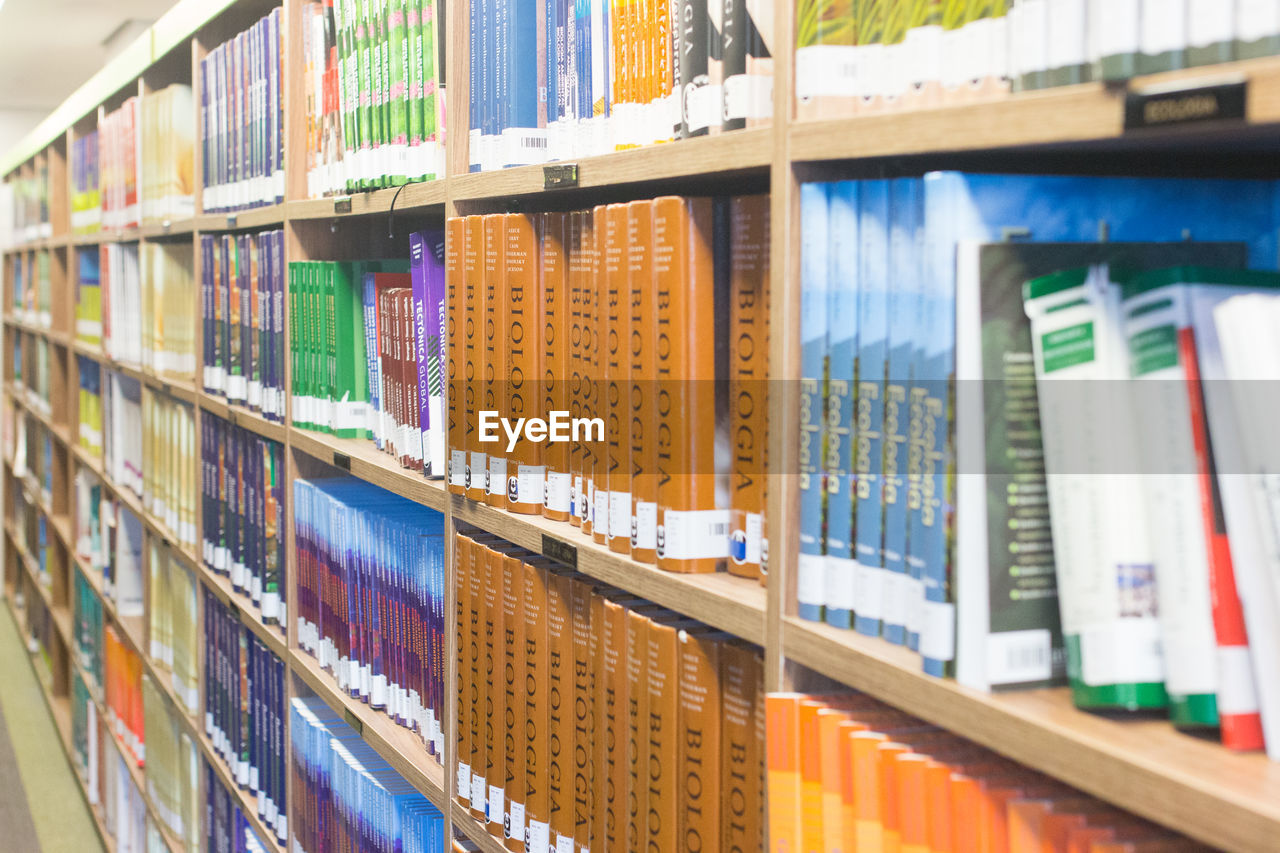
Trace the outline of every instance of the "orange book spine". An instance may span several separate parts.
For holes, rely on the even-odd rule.
[[[486,493],[487,461],[484,446],[479,443],[478,416],[483,394],[482,388],[485,369],[483,340],[485,320],[484,262],[485,229],[483,216],[473,215],[465,218],[466,237],[463,255],[463,338],[464,348],[463,371],[463,401],[462,418],[465,448],[468,455],[466,474],[466,496],[472,500],[483,501]]]
[[[897,819],[900,833],[902,853],[931,853],[930,835],[929,786],[928,775],[931,758],[917,753],[907,753],[896,758],[895,772],[897,785]]]
[[[503,661],[502,680],[504,696],[502,725],[503,751],[505,768],[504,787],[506,798],[504,825],[504,838],[506,849],[519,853],[525,849],[526,729],[525,719],[526,705],[524,692],[526,688],[525,621],[523,606],[525,579],[523,562],[518,554],[506,553],[502,562],[502,655]]]
[[[573,579],[570,589],[570,610],[573,660],[572,691],[573,732],[572,751],[574,813],[574,837],[578,850],[590,850],[592,843],[593,780],[591,755],[594,747],[595,725],[591,648],[593,583],[584,577]]]
[[[463,264],[466,236],[466,223],[462,217],[452,217],[446,221],[446,250],[445,254],[447,311],[446,320],[446,363],[447,387],[446,430],[448,450],[447,478],[448,490],[455,494],[466,494],[466,458],[462,375],[465,369],[463,342],[467,306],[464,299]]]
[[[607,492],[608,521],[607,526],[607,542],[611,551],[629,554],[631,527],[631,469],[629,433],[630,363],[628,352],[631,335],[630,295],[628,277],[628,205],[611,203],[606,210],[604,237],[604,283],[605,291],[603,364],[606,458],[603,482]]]
[[[605,599],[602,604],[603,618],[600,630],[600,684],[597,694],[597,729],[602,735],[596,742],[597,796],[597,831],[592,834],[598,839],[595,846],[605,853],[614,853],[624,850],[625,811],[623,802],[626,789],[625,740],[619,740],[626,711],[625,646],[627,612],[624,606],[615,601]]]
[[[730,365],[729,388],[732,465],[730,501],[730,558],[727,570],[732,574],[763,580],[762,558],[765,529],[768,420],[769,302],[768,296],[770,236],[769,197],[765,195],[735,197],[731,200]]]
[[[716,325],[719,284],[714,268],[714,247],[717,218],[710,198],[687,199],[667,196],[654,201],[654,263],[658,305],[658,337],[657,364],[660,429],[658,445],[658,567],[675,572],[713,572],[722,567],[728,554],[728,501],[718,498],[715,450],[717,426],[717,378]]]
[[[487,785],[485,777],[485,706],[489,683],[484,668],[485,591],[487,558],[486,550],[473,540],[468,581],[469,586],[468,597],[470,615],[468,621],[470,632],[468,643],[469,661],[469,696],[468,711],[471,779],[469,801],[472,816],[483,821],[486,815],[486,803]]]
[[[600,851],[604,845],[604,815],[600,803],[600,791],[604,783],[604,770],[600,762],[602,743],[606,735],[601,723],[603,699],[603,631],[605,619],[605,588],[596,587],[590,601],[590,619],[591,629],[588,647],[590,669],[589,678],[593,735],[588,761],[590,786],[588,804],[589,808],[591,849]]]
[[[505,716],[505,694],[500,675],[503,664],[502,646],[504,635],[503,600],[503,569],[504,555],[494,547],[496,542],[485,548],[484,589],[484,675],[486,683],[484,729],[485,746],[486,812],[489,832],[499,837],[503,836],[505,801],[505,755],[499,735]]]
[[[548,734],[549,811],[552,847],[556,848],[564,837],[572,847],[574,836],[574,821],[571,784],[573,729],[572,714],[572,661],[573,653],[571,609],[571,575],[563,572],[550,572],[548,578],[547,605],[549,653],[548,674],[548,707],[550,712]]]
[[[824,810],[822,762],[822,745],[819,719],[821,711],[829,710],[822,701],[807,699],[801,702],[799,714],[800,778],[800,796],[801,850],[805,853],[820,853],[823,849],[824,829]]]
[[[509,367],[506,350],[507,294],[505,249],[507,223],[505,214],[488,214],[483,217],[484,225],[484,329],[483,334],[484,358],[483,395],[480,406],[481,412],[495,412],[505,416],[505,386]],[[487,442],[484,435],[479,436],[489,461],[484,501],[493,507],[506,506],[507,462],[500,431]]]
[[[548,851],[550,836],[548,786],[549,670],[548,597],[548,570],[527,560],[524,564],[524,595],[523,604],[524,626],[525,708],[524,722],[526,733],[524,739],[525,790],[524,799],[527,826],[528,848],[532,851]]]
[[[654,620],[647,628],[647,729],[646,798],[646,850],[679,850],[678,820],[680,792],[676,780],[679,764],[678,733],[679,705],[679,647],[678,634],[683,632],[679,626]]]
[[[541,216],[540,245],[542,286],[541,341],[541,393],[543,417],[550,418],[552,413],[569,411],[570,351],[570,330],[569,277],[566,236],[569,213],[546,213]],[[545,498],[542,514],[548,518],[559,521],[569,521],[571,512],[570,444],[563,441],[550,441],[543,446],[542,456],[545,467]]]
[[[568,259],[569,338],[569,366],[568,408],[571,418],[575,420],[585,415],[584,402],[588,395],[586,361],[587,338],[591,333],[586,316],[586,289],[589,266],[584,239],[584,229],[588,228],[586,211],[573,211],[567,215],[566,248]],[[588,464],[590,450],[578,436],[571,436],[569,447],[569,468],[571,479],[571,504],[570,521],[575,526],[582,527],[587,520],[583,473]]]
[[[723,719],[722,726],[722,790],[725,807],[721,810],[723,849],[741,850],[745,853],[762,850],[765,830],[765,806],[766,712],[763,687],[764,664],[760,648],[741,641],[731,639],[721,646]]]
[[[607,381],[606,371],[608,342],[607,267],[607,236],[609,228],[608,205],[599,205],[592,209],[592,230],[593,244],[592,255],[591,324],[596,331],[592,339],[590,351],[591,401],[591,416],[602,420],[606,425],[605,441],[596,442],[593,447],[591,480],[588,487],[591,494],[591,533],[596,544],[607,544],[609,537],[609,505],[607,428],[609,409],[606,393]]]
[[[627,349],[630,360],[631,386],[629,395],[630,481],[631,506],[630,511],[631,555],[637,562],[656,563],[657,531],[657,441],[658,425],[656,391],[656,326],[654,322],[657,306],[652,259],[653,232],[653,206],[650,200],[630,202],[627,206],[627,266],[629,290],[630,334]]]
[[[648,665],[647,648],[650,617],[631,609],[627,614],[625,642],[625,672],[627,687],[626,726],[626,836],[627,850],[644,850],[646,838],[648,745]]]
[[[719,848],[722,804],[721,789],[722,758],[721,739],[722,702],[721,697],[721,639],[704,632],[682,631],[678,634],[679,648],[678,694],[679,698],[677,739],[678,747],[678,837],[685,849],[709,851]]]
[[[537,228],[529,215],[512,213],[505,216],[506,313],[504,327],[507,371],[498,378],[505,390],[504,416],[510,418],[542,418],[542,396],[538,385],[541,374],[541,339],[542,280]],[[541,514],[545,487],[545,470],[542,463],[542,444],[522,436],[511,451],[507,466],[507,477],[503,484],[503,503],[509,511],[521,514]]]
[[[845,722],[843,712],[833,708],[823,708],[818,712],[817,719],[819,754],[819,774],[821,793],[821,850],[838,846],[844,837],[843,828],[842,772],[841,757],[847,757],[847,746],[842,751],[840,723]]]
[[[769,837],[771,853],[795,853],[801,849],[802,839],[801,800],[801,705],[805,696],[793,693],[769,694],[765,700],[767,723],[767,777],[769,808]],[[736,778],[731,774],[726,774],[726,799],[731,811],[735,797],[733,786]],[[725,723],[728,729],[731,714],[730,697],[726,690]],[[724,847],[728,849],[737,844],[737,838],[726,837]],[[733,747],[726,736],[726,748],[731,751]]]
[[[457,677],[457,701],[455,725],[456,739],[456,798],[460,803],[469,804],[471,787],[471,755],[469,713],[469,702],[471,694],[470,680],[471,670],[467,654],[471,638],[471,623],[470,582],[472,541],[462,534],[455,534],[454,568],[456,597]]]

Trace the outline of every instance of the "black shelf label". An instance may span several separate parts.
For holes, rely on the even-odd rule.
[[[333,455],[333,462],[334,466],[344,470],[350,472],[351,468],[351,458],[346,454],[335,451]]]
[[[553,537],[544,533],[542,537],[542,554],[575,569],[578,565],[578,554],[576,546]]]
[[[1235,120],[1243,121],[1246,117],[1246,80],[1235,80],[1187,86],[1175,89],[1153,88],[1128,92],[1126,96],[1124,127],[1126,131],[1159,127],[1187,125],[1216,121]]]
[[[344,709],[344,718],[348,725],[355,730],[358,735],[363,735],[363,722],[355,715],[351,709]]]
[[[554,189],[577,187],[579,180],[577,164],[556,164],[544,166],[544,190]]]
[[[352,196],[344,196],[334,198],[334,214],[349,214],[352,210]]]

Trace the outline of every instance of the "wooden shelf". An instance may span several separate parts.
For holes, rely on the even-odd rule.
[[[473,817],[465,808],[455,803],[453,807],[455,811],[454,825],[484,853],[509,853],[505,847],[503,841],[488,832],[486,825],[482,825],[479,820]]]
[[[1218,744],[1177,732],[1167,720],[1119,720],[1075,710],[1067,688],[988,694],[962,687],[953,680],[933,678],[922,673],[917,654],[879,639],[789,617],[783,620],[782,643],[786,657],[957,733],[1103,799],[1217,847],[1246,851],[1270,850],[1280,833],[1280,764],[1269,762],[1264,755],[1232,753]]]
[[[50,342],[66,348],[70,343],[70,337],[67,333],[20,319],[10,314],[6,314],[4,318],[5,323],[28,334],[44,338]]]
[[[234,590],[229,578],[214,572],[203,565],[202,561],[196,561],[193,565],[197,574],[202,580],[204,584],[223,604],[232,608],[240,623],[247,628],[276,656],[287,662],[289,652],[286,639],[282,631],[283,626],[271,626],[262,622],[260,609],[249,596]]]
[[[95,361],[105,368],[133,379],[157,392],[163,393],[180,401],[193,405],[197,402],[199,393],[191,380],[162,376],[143,369],[122,363],[107,355],[101,349],[76,339],[71,345],[75,354]]]
[[[72,617],[69,607],[54,603],[52,595],[52,590],[41,580],[37,557],[28,551],[17,531],[7,519],[4,526],[8,538],[19,555],[19,562],[31,583],[28,585],[35,588],[49,614],[54,626],[69,651],[72,647]]]
[[[281,225],[286,219],[286,206],[275,204],[226,213],[207,213],[198,215],[193,222],[197,231],[204,232],[227,231],[254,229]]]
[[[70,240],[69,235],[53,235],[55,236],[38,238],[34,240],[18,242],[4,249],[5,252],[18,253],[51,249],[61,248],[69,244]]]
[[[341,715],[385,761],[443,812],[447,813],[446,791],[443,766],[438,758],[429,754],[419,735],[397,724],[383,713],[341,691],[329,673],[323,670],[316,659],[301,650],[293,649],[290,654],[291,669],[337,713]]]
[[[350,473],[361,479],[441,512],[445,509],[445,493],[443,480],[426,478],[421,474],[401,467],[395,458],[379,450],[372,441],[361,439],[344,439],[321,433],[289,427],[289,441],[291,447],[315,459]]]
[[[238,405],[228,404],[225,400],[200,390],[197,397],[200,408],[234,425],[248,430],[260,436],[283,444],[285,440],[286,428],[284,424],[268,420],[259,413]]]
[[[18,405],[37,419],[45,429],[51,433],[65,446],[70,446],[69,432],[66,427],[55,423],[50,415],[46,414],[33,404],[29,398],[34,393],[22,386],[17,386],[10,382],[6,382],[5,387],[9,398],[15,401]]]
[[[446,180],[407,183],[403,186],[315,199],[288,201],[287,206],[289,220],[335,219],[392,212],[394,203],[394,212],[420,211],[424,208],[441,208],[436,212],[441,213],[446,200]],[[345,209],[348,201],[351,209]]]
[[[728,177],[753,172],[766,173],[775,153],[773,131],[769,128],[758,128],[614,152],[598,156],[565,161],[578,167],[578,189],[613,187],[711,176]],[[486,172],[455,175],[448,178],[450,198],[456,201],[501,200],[545,192],[543,165],[534,165]]]
[[[670,573],[613,552],[584,535],[569,523],[549,520],[538,516],[517,515],[480,504],[457,495],[449,495],[453,518],[495,534],[531,551],[547,554],[544,544],[548,538],[569,547],[576,553],[578,571],[761,645],[765,643],[766,589],[757,582],[723,573],[690,575]]]

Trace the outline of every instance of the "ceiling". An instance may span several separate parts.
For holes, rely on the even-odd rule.
[[[112,47],[123,47],[139,32],[171,7],[175,0],[4,0],[0,10],[0,110],[38,111],[47,114],[97,71],[113,53],[103,43],[124,26],[122,43]]]

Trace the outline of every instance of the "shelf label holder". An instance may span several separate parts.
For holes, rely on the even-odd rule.
[[[352,213],[352,197],[348,195],[334,198],[334,215]]]
[[[578,168],[577,164],[555,164],[543,166],[544,190],[569,188],[578,186],[579,181]]]
[[[363,723],[354,713],[351,709],[347,708],[344,711],[344,720],[351,728],[355,730],[358,735],[363,736]]]
[[[1124,107],[1124,131],[1222,121],[1242,121],[1246,120],[1247,79],[1240,74],[1216,78],[1147,87],[1127,92]]]
[[[333,462],[334,466],[350,473],[351,467],[351,459],[349,455],[334,450],[333,457]]]
[[[542,554],[564,564],[569,567],[574,569],[578,568],[578,554],[577,547],[547,534],[542,533]]]

